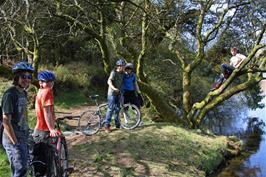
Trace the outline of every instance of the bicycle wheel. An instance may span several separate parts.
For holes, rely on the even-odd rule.
[[[60,158],[60,162],[62,177],[68,177],[68,151],[66,141],[64,137],[61,137],[61,144],[59,156]]]
[[[98,132],[101,126],[101,121],[99,115],[98,116],[97,112],[85,111],[81,116],[78,122],[78,128],[86,135],[92,135]]]
[[[32,164],[28,164],[28,174],[32,177],[36,177],[37,175],[35,173],[34,166]]]
[[[133,104],[124,104],[119,113],[120,123],[121,123],[121,127],[125,129],[133,129],[137,127],[141,121],[141,119],[140,112],[137,106]]]
[[[98,111],[100,113],[98,113],[101,120],[101,125],[102,127],[105,122],[106,115],[108,107],[108,103],[104,103],[100,105],[99,104]]]
[[[61,177],[62,175],[60,166],[60,162],[58,154],[56,151],[57,150],[53,147],[50,148],[54,148],[50,151],[52,152],[47,155],[51,156],[49,158],[51,163],[49,164],[47,176],[50,177]]]

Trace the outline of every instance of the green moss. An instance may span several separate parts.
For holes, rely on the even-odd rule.
[[[114,131],[110,134],[100,133],[96,135],[97,137],[95,141],[89,143],[77,145],[71,150],[70,158],[75,162],[81,160],[86,164],[99,169],[99,171],[108,173],[114,176],[117,172],[117,168],[120,169],[120,175],[137,176],[198,176],[196,177],[203,176],[213,170],[222,162],[223,158],[222,154],[220,154],[221,149],[226,148],[226,138],[206,135],[186,130],[182,128],[167,124],[158,124],[154,125],[150,125],[130,131],[120,130]],[[80,175],[78,172],[73,175]],[[113,172],[111,169],[115,166]]]
[[[56,93],[55,100],[55,104],[59,109],[62,108],[70,108],[77,105],[87,104],[89,100],[88,97],[87,99],[83,93],[83,92],[77,90],[69,91],[59,91],[59,89]]]

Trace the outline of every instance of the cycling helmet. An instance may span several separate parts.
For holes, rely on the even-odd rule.
[[[55,80],[55,76],[53,72],[49,71],[42,71],[40,72],[39,72],[38,76],[38,80],[41,81],[46,81],[44,82],[50,81],[54,81]]]
[[[125,60],[121,58],[118,60],[117,59],[116,65],[119,66],[125,66]]]
[[[15,73],[19,72],[20,71],[27,71],[31,73],[34,71],[34,67],[33,69],[32,65],[25,61],[21,62],[20,62],[14,65],[13,69],[12,67],[12,72]]]
[[[128,63],[125,65],[125,69],[132,69],[133,71],[133,64],[132,63]]]

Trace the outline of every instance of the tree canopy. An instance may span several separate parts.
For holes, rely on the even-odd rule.
[[[2,37],[1,50],[4,55],[15,51],[24,53],[31,59],[37,71],[41,56],[43,63],[52,62],[58,64],[68,61],[76,61],[82,59],[94,61],[99,58],[106,73],[110,72],[114,61],[119,57],[124,57],[127,61],[135,64],[138,81],[141,90],[147,97],[163,120],[183,124],[193,128],[200,126],[209,111],[213,109],[239,92],[250,90],[262,80],[266,59],[264,53],[265,46],[266,6],[264,1],[240,0],[153,0],[92,0],[88,1],[76,0],[72,1],[68,0],[40,0],[36,1],[30,0],[19,1],[11,0],[5,0],[0,5],[1,14],[0,19]],[[234,46],[238,48],[240,52],[247,56],[246,60],[232,74],[219,89],[213,92],[208,92],[213,82],[211,78],[220,72],[219,65],[230,60],[229,49]],[[258,88],[256,92],[250,92],[247,98],[254,93],[258,94]],[[255,102],[259,101],[257,96]]]

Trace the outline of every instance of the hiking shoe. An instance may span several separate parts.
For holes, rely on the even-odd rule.
[[[119,129],[120,129],[120,125],[116,125],[116,128]]]
[[[222,84],[223,83],[219,82],[215,84],[215,86],[209,91],[214,91],[218,89],[219,89]]]
[[[110,127],[105,127],[105,131],[106,133],[110,133],[112,131]]]
[[[218,88],[213,88],[209,90],[211,91],[211,92],[216,90]]]

